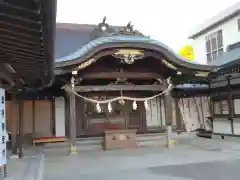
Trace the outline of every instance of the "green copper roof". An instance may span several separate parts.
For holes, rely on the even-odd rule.
[[[114,36],[100,37],[96,39],[91,41],[76,51],[64,57],[62,57],[58,59],[56,59],[56,62],[61,62],[73,60],[83,56],[98,46],[107,43],[118,43],[125,42],[123,43],[130,42],[137,42],[147,44],[151,44],[156,45],[165,49],[170,52],[174,55],[180,60],[188,62],[190,64],[199,64],[193,61],[190,61],[183,57],[179,55],[172,50],[164,44],[159,41],[151,39],[151,38],[144,36],[132,36],[122,35],[120,36]]]

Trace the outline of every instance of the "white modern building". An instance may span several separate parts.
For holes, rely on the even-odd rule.
[[[221,12],[208,20],[192,32],[188,38],[193,40],[193,44],[195,59],[195,61],[205,64],[217,64],[221,63],[218,57],[220,57],[224,52],[228,52],[236,48],[240,48],[240,2],[237,3]]]

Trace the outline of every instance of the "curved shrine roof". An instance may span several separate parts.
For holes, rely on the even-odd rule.
[[[96,48],[99,51],[105,48],[119,48],[128,46],[128,48],[137,48],[148,49],[158,51],[166,56],[170,60],[179,65],[195,69],[204,70],[211,70],[216,66],[202,65],[197,63],[193,61],[190,61],[174,52],[173,50],[164,44],[159,41],[150,38],[135,30],[133,30],[133,26],[129,23],[126,27],[111,27],[105,22],[106,18],[98,26],[94,25],[84,25],[62,24],[58,24],[56,33],[58,37],[56,41],[56,67],[68,66],[76,63],[80,63],[84,61],[88,58],[95,54]],[[77,60],[77,62],[74,61]]]

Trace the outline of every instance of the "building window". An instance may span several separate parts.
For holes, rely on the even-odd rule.
[[[206,37],[206,49],[207,55],[206,53],[207,58],[207,62],[208,64],[215,60],[217,57],[218,56],[222,55],[223,53],[223,39],[222,30],[221,30],[217,31],[217,32],[210,35]]]

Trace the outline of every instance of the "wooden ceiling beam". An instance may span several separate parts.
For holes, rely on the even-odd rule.
[[[19,11],[23,12],[27,13],[25,12],[29,13],[34,16],[34,15],[39,16],[40,12],[39,10],[34,10],[27,8],[26,8],[12,4],[8,2],[4,1],[0,1],[0,6],[5,7],[2,9],[8,9],[10,12],[15,10],[16,12],[16,10]]]
[[[4,35],[16,37],[23,39],[25,38],[29,40],[30,39],[32,39],[30,40],[34,42],[37,41],[35,42],[40,41],[41,43],[42,39],[42,36],[38,36],[30,35],[30,33],[24,33],[19,31],[19,32],[7,29],[3,29],[1,26],[0,31],[0,33]]]
[[[0,58],[3,62],[8,63],[13,63],[18,65],[22,65],[23,66],[22,60],[24,59],[18,58],[4,58],[6,57],[2,58],[0,55]],[[42,66],[46,63],[44,61],[40,61],[26,60],[27,59],[23,60],[29,65],[34,66],[39,66],[37,65]]]
[[[32,41],[25,38],[21,38],[7,35],[1,34],[0,35],[0,41],[5,42],[13,43],[22,44],[24,45],[33,47],[38,48],[43,48],[43,42],[40,42],[40,40],[36,41],[32,40]]]
[[[19,25],[20,23],[19,24],[13,23],[6,21],[0,20],[0,22],[1,28],[8,29],[14,28],[15,30],[19,30],[21,32],[23,31],[25,33],[29,33],[33,34],[37,36],[41,36],[42,34],[42,30],[40,25],[39,29],[33,28],[32,28],[28,26]]]
[[[14,81],[11,76],[7,73],[0,70],[0,79],[4,79],[6,81],[11,85],[15,85]]]
[[[4,54],[9,55],[14,57],[15,56],[22,57],[22,59],[27,59],[31,58],[29,59],[34,58],[35,60],[40,59],[44,59],[44,56],[39,54],[40,55],[35,55],[27,53],[14,50],[6,48],[3,48],[2,46],[1,50]]]
[[[30,54],[37,55],[44,55],[44,52],[42,51],[32,50],[28,48],[24,48],[13,46],[15,45],[10,45],[10,46],[4,43],[3,45],[0,40],[0,47],[4,49],[4,48],[8,48],[14,50],[22,52],[26,52]]]
[[[9,19],[10,21],[10,19],[15,20],[17,20],[21,22],[21,21],[27,23],[37,25],[39,25],[39,29],[41,25],[41,21],[39,20],[40,21],[33,20],[29,18],[24,17],[20,17],[12,14],[8,14],[1,12],[0,14],[0,18],[1,16]]]
[[[1,58],[1,55],[0,58],[3,62],[8,63],[12,63],[23,66],[24,68],[22,61],[24,59],[14,58]],[[28,60],[24,60],[27,65],[34,66],[42,66],[46,63],[43,61],[38,61]]]
[[[151,73],[133,72],[97,72],[93,73],[89,73],[81,74],[79,76],[84,79],[114,79],[119,78],[136,79],[155,79],[159,78],[159,75],[156,73]]]
[[[17,73],[19,76],[20,77],[30,78],[35,77],[42,76],[46,73],[45,72],[44,73],[41,67],[41,69],[37,68],[32,69],[30,68],[31,69],[24,67],[19,67],[15,68]]]
[[[119,90],[126,91],[156,91],[154,92],[162,91],[164,89],[164,85],[103,85],[97,86],[92,85],[94,86],[77,86],[75,87],[75,91],[80,92],[88,92],[105,91],[121,91]]]
[[[8,41],[1,38],[1,35],[0,37],[0,44],[7,45],[12,47],[25,48],[30,49],[28,50],[40,51],[44,51],[43,47],[39,46],[29,45],[31,44],[25,44],[14,41]]]

